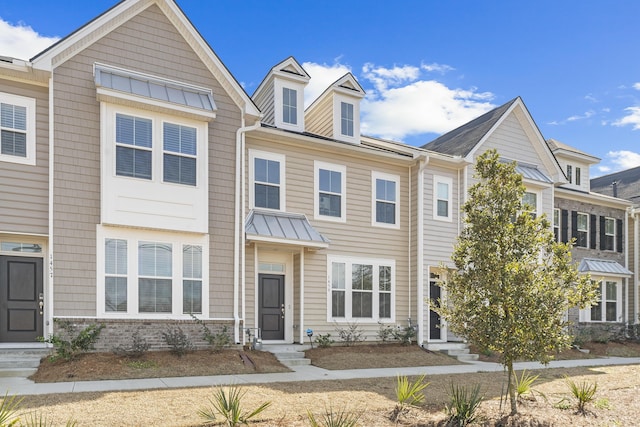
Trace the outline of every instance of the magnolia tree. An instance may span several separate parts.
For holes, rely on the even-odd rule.
[[[596,290],[588,277],[579,277],[570,255],[571,245],[556,242],[546,217],[533,215],[522,200],[525,193],[521,175],[515,171],[515,164],[501,162],[495,149],[478,156],[475,175],[479,182],[470,188],[468,200],[463,207],[465,225],[451,256],[457,270],[452,271],[443,286],[447,300],[436,309],[446,321],[449,329],[480,348],[498,352],[507,371],[511,413],[516,415],[517,409],[513,363],[517,360],[530,360],[548,363],[554,352],[569,347],[571,342],[565,317],[568,308],[575,306],[583,307],[595,302]]]

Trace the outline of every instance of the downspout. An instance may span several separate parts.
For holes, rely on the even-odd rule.
[[[628,239],[629,232],[628,221],[628,217],[632,210],[629,206],[627,209],[627,215],[624,222],[624,232],[622,241],[624,246],[624,267],[628,269],[628,255],[629,257],[628,249],[629,245],[628,242],[624,243],[625,238]],[[635,270],[634,275],[630,278],[625,279],[625,324],[628,330],[629,323],[630,325],[629,318],[629,287],[631,281],[635,275]]]
[[[300,265],[299,269],[300,279],[300,311],[299,334],[299,343],[302,344],[304,343],[305,330],[304,319],[304,300],[305,302],[304,294],[305,282],[304,278],[305,272],[304,267],[305,263],[304,252],[304,246],[300,250],[300,259],[299,261]]]
[[[49,98],[48,102],[49,128],[49,152],[48,191],[49,195],[48,206],[48,282],[47,287],[48,291],[46,308],[47,318],[53,320],[54,306],[53,302],[54,290],[53,286],[54,280],[53,268],[54,262],[53,240],[54,232],[53,227],[54,223],[53,219],[54,205],[54,103],[53,70],[49,81]],[[48,332],[53,333],[53,322],[47,320],[43,326],[43,332],[48,330]],[[47,337],[46,331],[45,338]]]
[[[234,343],[240,343],[240,336],[239,331],[240,323],[245,321],[245,282],[244,278],[245,268],[245,247],[244,243],[245,237],[245,233],[243,221],[245,209],[245,184],[244,161],[245,132],[257,129],[262,125],[259,119],[253,126],[245,126],[244,110],[240,107],[241,121],[241,126],[236,132],[236,180],[235,203],[234,257],[234,286],[233,293]],[[240,284],[242,288],[242,297],[241,305],[242,307],[241,318],[239,313],[238,300],[240,293]],[[243,332],[242,337],[242,344],[245,344],[245,335]]]
[[[417,317],[416,322],[419,328],[417,338],[419,347],[424,344],[424,254],[424,170],[429,161],[429,157],[424,154],[420,160],[417,181],[417,237],[417,276]]]
[[[639,317],[638,314],[638,268],[640,268],[640,254],[637,253],[640,248],[640,219],[638,209],[635,208],[630,211],[633,212],[633,246],[634,244],[633,253],[633,324],[637,326]]]
[[[412,180],[412,175],[413,165],[409,167],[408,181],[409,199],[409,207],[407,211],[408,221],[408,280],[408,324],[410,327],[412,323],[411,319],[412,307],[412,291],[411,293],[412,285],[412,261],[411,257],[412,237],[412,189],[413,185]]]

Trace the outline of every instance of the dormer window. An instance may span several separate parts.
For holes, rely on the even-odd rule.
[[[350,103],[341,102],[341,134],[345,136],[352,137],[354,136],[354,105]]]
[[[570,184],[571,182],[572,184],[572,167],[571,165],[567,165],[567,178]]]
[[[297,117],[297,91],[286,87],[283,87],[283,122],[293,125],[297,125],[298,122]]]
[[[580,167],[576,167],[575,170],[575,184],[578,186],[582,185],[581,184],[581,169]]]

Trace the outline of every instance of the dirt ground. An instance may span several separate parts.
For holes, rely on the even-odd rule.
[[[425,390],[425,403],[421,407],[410,409],[396,425],[389,417],[396,403],[395,392],[396,378],[384,378],[332,381],[314,381],[257,385],[244,384],[240,387],[246,393],[242,401],[243,407],[250,410],[267,401],[272,405],[259,416],[258,426],[308,426],[307,410],[321,417],[326,411],[343,411],[361,415],[359,426],[429,426],[444,425],[446,418],[444,410],[451,384],[470,386],[480,384],[484,399],[481,405],[478,426],[616,426],[629,426],[640,425],[636,416],[640,411],[640,365],[624,366],[564,369],[542,369],[536,372],[541,375],[533,386],[536,393],[520,403],[518,417],[502,419],[508,411],[508,404],[500,399],[506,387],[504,372],[429,376],[426,381],[430,383]],[[128,392],[84,393],[26,396],[21,404],[23,412],[45,416],[50,425],[64,425],[70,420],[76,420],[78,426],[196,426],[205,425],[198,412],[208,407],[214,389],[210,387],[194,388]],[[565,375],[577,382],[598,383],[598,391],[586,415],[577,414],[573,398],[566,383]],[[377,353],[379,359],[392,360],[399,366],[408,366],[399,362],[412,351],[389,353],[366,351],[358,346],[346,351],[339,347],[332,347],[337,356],[340,352],[351,352],[352,359],[373,363]],[[640,354],[640,346],[622,346],[627,353]],[[177,360],[189,365],[191,354]],[[212,362],[215,354],[209,353],[209,364],[227,364]],[[257,361],[256,352],[249,352],[252,359]]]

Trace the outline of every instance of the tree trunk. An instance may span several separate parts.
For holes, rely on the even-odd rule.
[[[516,415],[517,413],[516,388],[515,390],[515,377],[514,379],[515,374],[513,370],[513,362],[509,361],[506,365],[507,365],[508,377],[508,392],[510,400],[511,410],[511,416]]]

